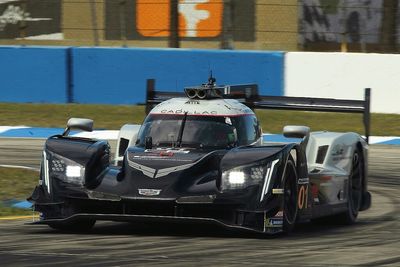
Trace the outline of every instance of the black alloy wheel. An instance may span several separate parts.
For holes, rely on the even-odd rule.
[[[293,230],[296,221],[298,209],[297,202],[298,195],[297,188],[297,173],[295,164],[291,156],[286,163],[283,182],[284,184],[284,191],[283,224],[283,230],[287,233]]]
[[[335,222],[341,224],[345,224],[347,225],[355,223],[360,209],[362,200],[363,180],[363,161],[362,154],[358,150],[354,152],[352,159],[352,164],[347,186],[348,193],[347,194],[348,202],[347,206],[348,208],[346,212],[339,214],[336,218]]]

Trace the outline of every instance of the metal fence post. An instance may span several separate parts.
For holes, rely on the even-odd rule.
[[[152,108],[151,102],[150,104],[149,100],[154,98],[155,86],[155,79],[147,79],[146,82],[146,104],[145,111],[147,115],[151,110]]]
[[[67,48],[66,51],[66,95],[67,103],[73,103],[74,101],[73,86],[74,88],[73,77],[73,63],[72,48]]]
[[[171,0],[170,3],[170,16],[169,43],[169,47],[174,48],[179,48],[180,46],[179,33],[179,6],[178,0]]]
[[[97,29],[97,19],[96,4],[95,0],[90,0],[91,19],[92,20],[93,36],[94,46],[98,46],[99,44],[99,37]]]
[[[369,143],[370,129],[370,99],[371,89],[366,87],[364,97],[365,104],[364,115],[363,119],[367,143]]]

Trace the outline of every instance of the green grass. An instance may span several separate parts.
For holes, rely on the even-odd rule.
[[[94,120],[94,127],[97,129],[103,129],[116,130],[126,123],[141,124],[144,117],[144,106],[133,106],[118,105],[114,106],[110,105],[66,104],[26,104],[0,103],[0,125],[14,126],[15,125],[22,125],[40,127],[64,127],[69,118],[74,117],[80,117],[89,118]]]
[[[32,215],[32,210],[27,210],[14,208],[10,207],[6,207],[1,204],[0,205],[0,217],[7,216],[17,216],[28,215]]]
[[[283,126],[290,124],[299,125],[305,125],[310,127],[314,131],[324,130],[341,132],[348,131],[364,134],[364,126],[362,122],[363,118],[361,114],[335,113],[311,112],[259,110],[256,113],[262,125],[264,132],[279,133],[282,131]],[[400,136],[400,115],[396,114],[381,114],[373,113],[371,116],[371,135],[382,136]]]
[[[0,125],[14,126],[19,125],[23,125],[39,127],[65,127],[67,120],[71,117],[82,117],[94,119],[96,129],[111,129],[117,130],[126,123],[141,124],[145,115],[144,106],[110,105],[66,104],[20,104],[0,103]],[[262,126],[264,132],[275,133],[281,133],[283,126],[288,124],[307,125],[314,131],[320,130],[341,131],[352,131],[364,134],[361,114],[327,113],[290,111],[258,110],[257,114],[261,122]],[[384,136],[392,135],[395,136],[400,136],[400,115],[394,114],[372,114],[371,119],[371,135]]]
[[[24,210],[7,207],[2,205],[3,201],[12,200],[24,200],[30,196],[34,188],[37,184],[39,175],[38,172],[23,169],[7,168],[0,168],[0,216],[17,215],[29,215],[33,212],[29,210]]]

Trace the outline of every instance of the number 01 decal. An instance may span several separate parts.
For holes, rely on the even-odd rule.
[[[308,185],[302,185],[299,190],[298,195],[298,207],[299,209],[303,209],[303,208],[307,207],[308,193]]]

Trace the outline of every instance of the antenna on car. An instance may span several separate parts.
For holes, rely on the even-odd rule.
[[[212,74],[212,70],[210,70],[210,75],[208,79],[208,83],[205,85],[208,87],[214,87],[216,84],[216,80],[213,76]]]

